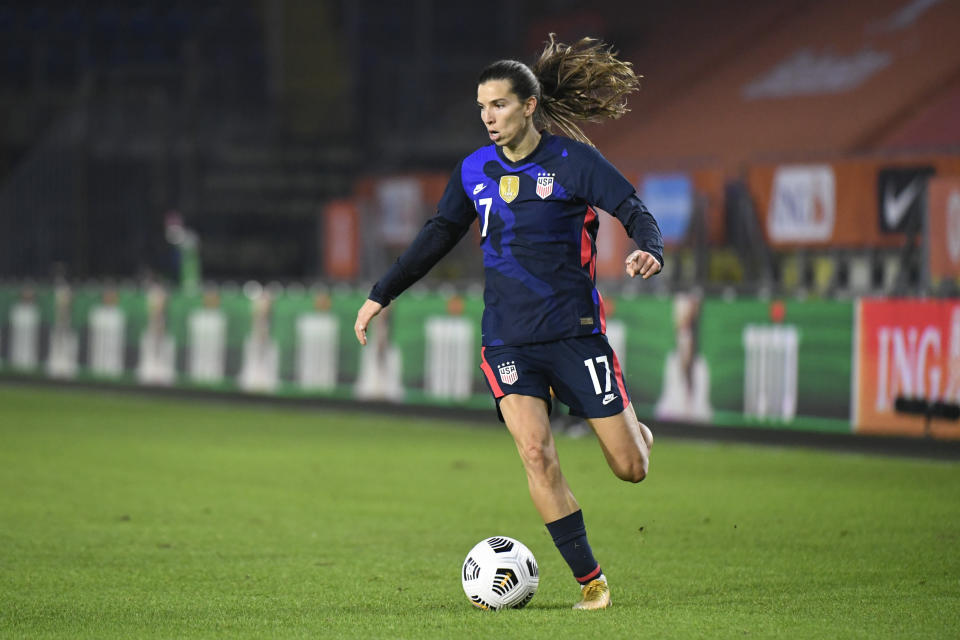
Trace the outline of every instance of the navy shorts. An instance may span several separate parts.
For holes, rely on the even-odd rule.
[[[619,361],[603,334],[570,338],[551,342],[506,346],[481,347],[481,366],[485,379],[499,406],[500,399],[507,395],[517,394],[543,398],[551,409],[551,388],[558,399],[570,408],[570,414],[586,418],[596,418],[617,415],[628,407],[630,402]]]

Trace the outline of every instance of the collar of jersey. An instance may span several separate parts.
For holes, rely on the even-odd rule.
[[[540,130],[541,139],[536,147],[526,156],[517,161],[512,161],[505,156],[502,147],[495,145],[497,155],[503,163],[512,167],[517,167],[521,165],[526,164],[545,146],[550,135],[546,130]]]

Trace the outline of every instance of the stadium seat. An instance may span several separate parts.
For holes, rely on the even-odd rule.
[[[814,291],[819,295],[825,295],[830,292],[835,283],[835,279],[837,274],[837,262],[835,257],[831,255],[818,255],[813,258],[812,263],[812,283]]]
[[[788,291],[796,289],[802,285],[803,279],[803,265],[799,255],[795,252],[781,254],[779,262],[779,285],[783,290]]]
[[[873,269],[872,261],[869,256],[859,254],[855,254],[848,257],[847,262],[847,287],[849,291],[855,294],[868,292],[872,289]]]
[[[882,291],[889,294],[895,291],[898,277],[902,268],[901,257],[897,254],[887,254],[881,259],[882,269]]]
[[[709,257],[708,278],[711,282],[728,284],[742,282],[744,278],[744,271],[742,263],[734,250],[722,248],[711,250]]]

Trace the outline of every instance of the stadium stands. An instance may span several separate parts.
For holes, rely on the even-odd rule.
[[[960,3],[944,0],[851,0],[843,3],[686,0],[644,3],[614,0],[603,3],[518,0],[511,23],[494,32],[454,4],[424,0],[411,9],[371,1],[302,3],[204,2],[40,0],[28,3],[0,0],[0,207],[31,208],[37,249],[28,255],[12,243],[11,222],[0,221],[0,274],[45,274],[54,260],[80,275],[129,275],[164,254],[159,222],[166,209],[179,209],[203,236],[206,273],[213,277],[317,277],[316,216],[330,198],[352,195],[360,202],[374,177],[435,170],[426,182],[442,181],[457,159],[483,141],[469,95],[476,70],[497,56],[529,57],[550,30],[568,41],[590,32],[613,43],[645,78],[626,118],[587,130],[600,149],[639,186],[684,174],[692,185],[691,208],[669,244],[667,287],[772,291],[826,296],[916,289],[922,269],[918,230],[878,228],[879,174],[891,168],[960,175],[960,41],[955,36]],[[786,235],[771,221],[778,167],[799,167],[780,188],[820,177],[834,182],[835,212],[812,200],[809,212],[831,235]],[[129,235],[129,250],[105,256],[94,239],[110,228]],[[469,277],[476,252],[467,247],[437,276]],[[271,255],[271,245],[284,247],[285,261]],[[85,229],[80,245],[71,247],[75,229]],[[379,257],[359,272],[368,277]]]
[[[619,165],[641,167],[669,162],[700,163],[707,161],[734,164],[759,158],[803,158],[815,154],[860,153],[881,148],[877,143],[907,124],[905,120],[935,97],[943,102],[931,107],[949,118],[950,95],[939,97],[943,89],[956,84],[960,70],[960,50],[954,28],[960,21],[960,5],[954,2],[886,0],[856,0],[839,4],[810,2],[742,3],[743,7],[731,7],[729,3],[695,2],[671,15],[679,24],[667,23],[630,53],[639,71],[645,75],[645,88],[635,115],[608,127],[603,139],[605,153]],[[928,136],[926,148],[942,148],[951,141]],[[944,121],[932,115],[924,129],[931,130]]]
[[[919,149],[944,148],[960,148],[960,100],[960,75],[955,74],[951,81],[938,88],[929,100],[923,100],[911,106],[909,113],[900,124],[894,127],[877,141],[876,148],[882,151],[914,151]]]

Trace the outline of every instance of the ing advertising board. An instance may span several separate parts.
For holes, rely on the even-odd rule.
[[[960,399],[960,299],[938,300],[898,299],[865,299],[858,302],[854,350],[855,368],[853,424],[858,433],[873,434],[919,436],[926,435],[926,419],[922,416],[902,414],[895,411],[893,402],[899,396],[957,403]],[[934,419],[930,426],[930,435],[943,438],[960,438],[960,423]]]

